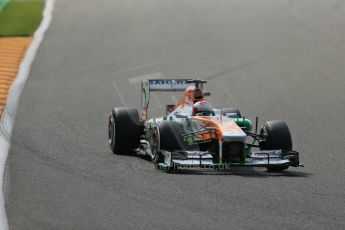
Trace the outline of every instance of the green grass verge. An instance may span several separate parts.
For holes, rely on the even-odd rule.
[[[31,36],[35,31],[39,25],[41,21],[42,17],[42,13],[44,5],[44,0],[13,0],[8,3],[0,14],[0,36]]]
[[[6,5],[10,0],[0,0],[0,13]]]

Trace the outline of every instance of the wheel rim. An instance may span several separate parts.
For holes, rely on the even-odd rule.
[[[156,159],[155,158],[157,154],[157,149],[158,145],[157,142],[157,138],[155,134],[153,134],[152,138],[151,151],[152,155],[152,159]]]
[[[109,120],[108,131],[108,141],[111,146],[112,146],[115,141],[115,124],[112,118],[110,116]]]
[[[151,137],[151,144],[150,142],[152,156],[152,160],[154,160],[157,156],[158,152],[160,149],[159,136],[159,132],[158,127],[157,127]]]

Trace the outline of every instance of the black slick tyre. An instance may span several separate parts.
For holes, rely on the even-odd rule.
[[[186,144],[183,138],[181,130],[180,125],[178,122],[172,121],[163,121],[158,123],[159,130],[160,136],[160,149],[163,150],[171,151],[176,150],[183,150],[186,148]]]
[[[153,163],[155,164],[156,168],[159,168],[159,163],[163,163],[164,161],[164,157],[161,151],[164,150],[168,151],[185,150],[187,145],[184,140],[182,134],[181,130],[180,125],[178,122],[170,121],[162,121],[157,123],[157,125],[159,132],[159,147],[153,159]],[[178,168],[177,167],[176,165],[173,165],[166,170],[169,172],[174,171]]]
[[[139,148],[140,140],[140,118],[138,113],[136,109],[132,108],[114,108],[109,118],[108,127],[108,141],[111,149],[114,154],[122,154],[131,155],[135,153],[135,149]]]
[[[292,141],[290,131],[286,123],[282,121],[276,120],[274,121],[269,121],[265,122],[265,123],[261,129],[260,134],[265,140],[265,141],[260,142],[260,149],[263,150],[271,150],[280,149],[283,151],[287,151],[292,150]],[[288,166],[290,165],[282,165],[278,166],[273,166],[267,167],[268,171],[281,171],[285,170],[290,167]]]

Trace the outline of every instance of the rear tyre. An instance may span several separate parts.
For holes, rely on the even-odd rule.
[[[275,121],[267,121],[263,126],[261,129],[260,133],[261,137],[266,140],[260,142],[260,149],[263,150],[271,150],[280,149],[283,151],[287,151],[292,150],[292,141],[290,131],[286,123],[282,121],[277,120]],[[273,166],[267,167],[268,172],[269,171],[281,171],[285,170],[289,168],[289,165],[283,165],[279,166]]]
[[[239,109],[235,108],[224,108],[220,111],[222,111],[222,115],[225,116],[228,114],[233,113],[231,114],[236,114],[236,117],[233,118],[241,118],[242,116]]]
[[[132,108],[114,108],[109,118],[108,129],[108,138],[109,144],[111,149],[114,154],[124,154],[131,155],[135,153],[135,149],[139,148],[140,140],[140,120],[139,115],[136,109]]]

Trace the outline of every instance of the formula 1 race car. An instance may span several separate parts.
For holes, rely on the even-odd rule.
[[[204,86],[207,82],[203,80],[181,79],[159,79],[155,80],[142,80],[141,85],[141,102],[142,108],[141,117],[135,108],[114,108],[109,116],[108,133],[108,140],[113,154],[147,154],[158,169],[175,170],[182,168],[192,168],[196,167],[218,169],[228,169],[232,167],[265,167],[271,171],[280,171],[285,170],[291,166],[296,167],[302,166],[299,162],[299,153],[293,150],[291,137],[289,129],[284,121],[266,121],[258,134],[258,117],[255,123],[255,131],[252,132],[253,126],[250,120],[242,116],[239,110],[234,108],[226,108],[218,109],[211,107],[204,98],[210,94],[204,92]],[[148,119],[148,108],[151,91],[171,92],[184,91],[184,97],[175,104],[166,106],[166,115]]]

